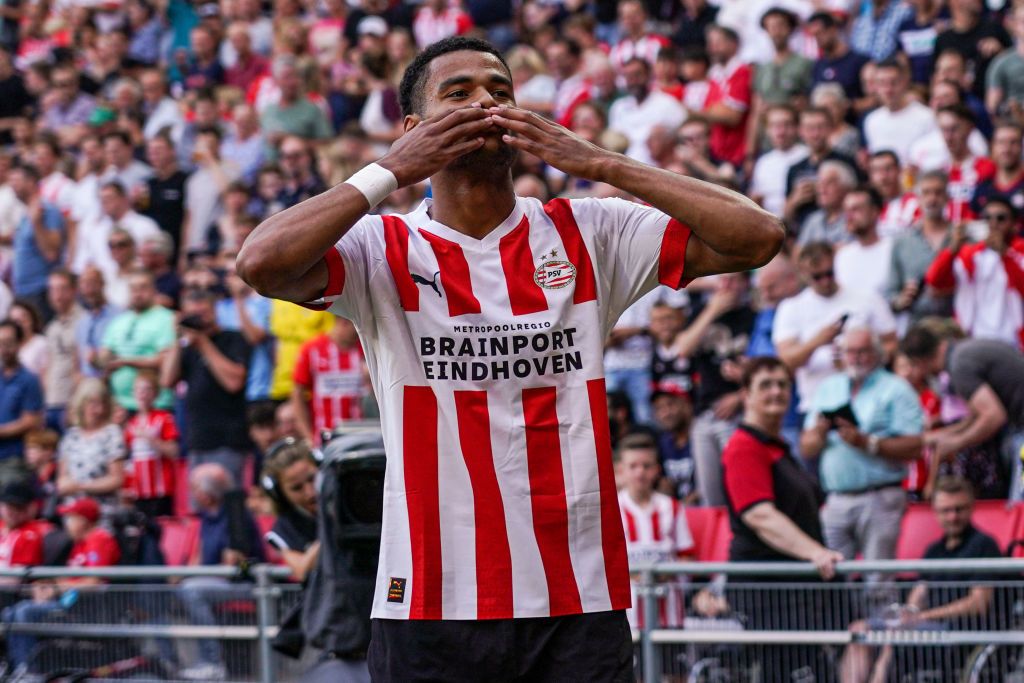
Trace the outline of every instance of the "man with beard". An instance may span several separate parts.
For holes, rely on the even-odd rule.
[[[865,560],[894,559],[901,520],[906,504],[906,495],[902,487],[907,463],[921,456],[923,416],[915,391],[905,380],[884,369],[879,338],[868,328],[853,328],[843,336],[842,353],[845,370],[831,375],[819,385],[806,416],[800,445],[804,457],[819,460],[820,481],[828,496],[821,515],[827,546],[851,560],[860,553]]]
[[[683,107],[675,98],[661,91],[651,89],[651,68],[647,61],[639,57],[632,57],[623,65],[622,72],[628,94],[616,100],[609,110],[609,129],[624,135],[630,142],[626,155],[645,163],[653,163],[647,143],[653,129],[659,125],[674,131],[682,124],[686,117]]]
[[[632,647],[624,611],[630,602],[624,535],[616,499],[602,365],[605,335],[622,311],[660,283],[679,289],[696,276],[760,267],[777,252],[784,236],[779,221],[736,193],[632,161],[585,142],[557,124],[516,107],[509,70],[495,48],[482,41],[457,37],[436,42],[409,64],[400,87],[405,133],[384,157],[328,191],[268,219],[252,233],[239,255],[238,272],[262,294],[321,307],[350,319],[359,331],[381,413],[389,469],[384,492],[384,525],[368,655],[373,680],[561,681],[569,668],[583,681],[631,681]],[[568,175],[609,184],[649,205],[613,199],[554,200],[548,203],[515,197],[510,169],[519,150],[531,153]],[[391,192],[430,177],[434,196],[408,215],[366,215]]]
[[[658,432],[659,459],[663,474],[658,486],[659,490],[676,498],[685,505],[697,504],[699,500],[695,475],[695,464],[690,445],[690,436],[693,413],[692,401],[688,392],[670,382],[656,387],[652,395],[653,413]]]
[[[834,263],[836,279],[841,287],[857,288],[883,295],[888,282],[891,265],[892,240],[878,236],[877,223],[884,204],[880,194],[872,187],[862,186],[849,192],[842,202],[847,231],[852,239],[837,250]]]

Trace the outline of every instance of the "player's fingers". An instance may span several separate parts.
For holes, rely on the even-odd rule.
[[[485,141],[481,136],[453,144],[447,148],[447,156],[453,159],[482,147]]]
[[[425,123],[429,123],[431,128],[431,132],[439,132],[447,130],[466,121],[480,120],[488,118],[488,112],[481,107],[474,106],[451,110],[426,120]]]
[[[525,136],[535,140],[540,140],[546,135],[545,131],[541,130],[531,122],[515,120],[504,117],[500,115],[494,115],[492,119],[501,127],[514,132],[521,136]]]
[[[458,140],[466,137],[475,136],[482,132],[496,129],[497,125],[490,117],[480,119],[471,119],[460,123],[444,131],[443,135],[445,139],[452,141]]]

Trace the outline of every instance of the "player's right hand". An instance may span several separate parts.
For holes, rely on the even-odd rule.
[[[483,134],[497,127],[486,110],[477,104],[469,107],[454,109],[422,121],[408,131],[394,143],[388,153],[376,163],[391,171],[396,177],[399,188],[417,183],[429,177],[457,158],[484,146]]]

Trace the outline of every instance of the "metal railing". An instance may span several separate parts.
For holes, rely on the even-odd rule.
[[[1024,683],[1024,560],[990,559],[962,561],[840,562],[837,581],[819,583],[814,567],[805,563],[671,563],[635,567],[643,626],[633,632],[637,647],[637,677],[647,683],[669,680],[691,683],[775,683],[779,681],[868,680],[866,666],[913,673],[913,677],[888,676],[901,682]],[[238,570],[228,567],[118,567],[95,569],[44,567],[0,571],[0,578],[62,580],[86,576],[104,579],[104,584],[77,587],[78,599],[32,623],[3,623],[7,634],[36,636],[42,668],[116,671],[118,666],[137,666],[136,678],[153,669],[153,679],[175,680],[174,668],[155,671],[155,661],[176,657],[183,665],[194,657],[197,641],[215,638],[226,654],[228,681],[295,681],[312,660],[291,661],[271,649],[280,616],[301,598],[301,586],[285,582],[290,572],[284,568],[257,564],[241,583]],[[934,578],[924,589],[932,603],[945,603],[979,586],[992,592],[984,612],[944,623],[906,623],[904,606],[918,582],[909,578],[919,573]],[[212,597],[217,606],[215,623],[198,623],[183,606],[184,579],[236,580]],[[679,591],[685,616],[680,627],[663,627],[663,600],[669,591]],[[0,606],[7,607],[28,599],[25,586],[0,585]],[[783,677],[779,672],[799,670],[806,660],[808,678]],[[701,599],[711,596],[718,609],[708,611]],[[842,679],[838,673],[844,666],[852,678]],[[828,675],[814,677],[816,666]]]

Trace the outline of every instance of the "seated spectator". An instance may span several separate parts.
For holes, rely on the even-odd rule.
[[[239,567],[253,561],[264,561],[263,548],[256,523],[243,506],[228,506],[225,501],[227,494],[237,486],[226,469],[215,463],[205,463],[192,469],[189,476],[190,489],[200,517],[199,543],[196,554],[190,560],[189,565]],[[252,586],[214,577],[185,578],[180,584],[179,597],[193,625],[214,626],[218,623],[213,608],[220,602],[250,598]],[[198,639],[198,662],[179,673],[185,680],[208,681],[223,680],[226,672],[221,643],[214,639]],[[244,529],[242,537],[234,539],[231,528]]]
[[[849,559],[862,555],[865,560],[893,559],[907,497],[902,487],[907,464],[921,456],[923,417],[916,393],[908,383],[881,367],[882,349],[877,335],[868,328],[851,327],[844,334],[842,345],[844,371],[825,378],[817,388],[808,408],[801,440],[803,457],[818,460],[820,481],[827,496],[821,515],[827,545]]]
[[[930,108],[909,96],[909,76],[906,66],[898,60],[891,59],[875,64],[874,87],[881,105],[864,118],[864,135],[868,151],[872,153],[883,150],[892,150],[903,164],[907,163],[913,143],[936,128],[935,114]]]
[[[952,294],[955,314],[958,322],[964,331],[977,338],[999,340],[1024,349],[1024,308],[1021,303],[1024,292],[1024,238],[1016,236],[1017,209],[1005,198],[992,196],[986,204],[983,216],[988,225],[988,233],[983,242],[966,245],[966,232],[962,223],[955,226],[948,246],[941,250],[924,276],[928,285],[941,293]]]
[[[58,514],[62,516],[64,530],[73,544],[67,562],[69,568],[111,567],[117,564],[121,555],[120,548],[112,534],[98,525],[100,517],[100,506],[95,500],[85,497],[57,509]],[[80,577],[63,580],[59,582],[37,581],[31,585],[31,597],[3,610],[2,618],[5,623],[41,623],[73,602],[74,596],[70,594],[67,602],[61,600],[61,594],[72,588],[103,583],[102,579],[94,577]],[[11,633],[7,637],[8,656],[16,672],[24,672],[31,669],[30,660],[38,639],[35,635]]]
[[[1024,385],[1024,356],[1014,347],[998,341],[982,339],[965,339],[960,341],[941,339],[922,324],[910,329],[901,343],[901,349],[927,377],[933,378],[944,372],[948,373],[952,393],[967,403],[968,413],[963,419],[925,434],[925,444],[933,453],[934,467],[966,448],[978,446],[995,437],[1000,445],[1002,470],[1012,473],[1004,480],[1010,483],[1009,499],[1018,501],[1023,499],[1021,450],[1024,446],[1024,396],[1020,390]]]
[[[958,574],[923,574],[907,597],[901,611],[899,628],[914,630],[947,630],[977,627],[984,623],[993,605],[993,587],[985,583],[991,580],[991,574],[962,572]],[[944,535],[927,547],[923,559],[952,561],[1002,557],[1002,553],[997,542],[990,536],[974,527],[971,520],[974,508],[975,494],[970,482],[957,477],[945,477],[938,480],[931,504]],[[892,646],[885,646],[873,663],[872,647],[854,643],[847,648],[840,663],[840,680],[844,683],[862,683],[871,680],[885,680],[893,654]],[[849,629],[856,632],[893,628],[882,619],[874,618],[853,623]]]
[[[687,505],[695,505],[700,503],[696,483],[694,458],[691,451],[690,434],[693,417],[692,401],[688,393],[675,385],[667,383],[656,387],[651,397],[654,423],[658,431],[657,438],[662,476],[658,483],[658,489]]]
[[[896,344],[895,321],[887,304],[880,296],[857,289],[840,288],[835,279],[832,246],[820,242],[806,245],[799,253],[797,267],[806,286],[801,293],[780,303],[774,319],[772,338],[779,356],[796,376],[796,385],[800,400],[798,408],[801,414],[806,413],[819,383],[834,371],[834,359],[839,353],[833,342],[845,327],[867,326],[880,336],[884,345],[892,349]]]
[[[752,358],[744,369],[741,383],[744,409],[742,422],[728,442],[721,458],[730,523],[733,535],[729,551],[729,562],[791,561],[795,559],[813,562],[822,578],[828,580],[834,578],[836,562],[843,560],[841,554],[826,547],[818,512],[823,496],[813,478],[792,455],[782,435],[783,420],[787,412],[792,391],[792,375],[781,360],[768,357]],[[757,592],[774,603],[749,610],[747,628],[757,630],[790,630],[821,621],[824,615],[816,614],[804,594],[790,591]],[[768,681],[790,680],[792,671],[806,667],[818,672],[818,648],[757,647],[755,651]],[[725,611],[725,602],[702,591],[694,602],[699,611],[713,615]],[[758,582],[789,581],[791,577],[750,577]],[[785,607],[776,603],[785,599]]]
[[[69,428],[60,441],[57,492],[62,498],[79,498],[87,495],[103,505],[105,512],[110,512],[118,503],[117,496],[124,482],[124,473],[127,451],[120,427],[111,421],[113,408],[109,392],[102,381],[92,378],[81,381],[71,399],[68,412]]]
[[[331,431],[346,421],[364,419],[363,401],[369,395],[368,374],[357,332],[351,321],[339,316],[330,330],[308,341],[301,347],[294,373],[294,386],[291,399],[303,438],[319,445],[322,433]]]
[[[750,197],[760,203],[765,209],[779,217],[783,216],[786,197],[786,176],[794,164],[808,157],[808,149],[797,141],[797,112],[787,105],[770,105],[765,112],[765,128],[771,149],[759,157],[754,165],[749,190]]]
[[[38,491],[31,482],[14,480],[4,485],[0,492],[0,568],[7,569],[36,566],[43,563],[43,541],[48,525],[39,518],[40,507]],[[1,577],[0,584],[17,583],[19,579],[8,577]]]
[[[798,226],[817,208],[816,183],[821,166],[828,161],[842,162],[850,170],[857,168],[854,160],[834,147],[830,139],[836,127],[835,120],[830,112],[824,108],[812,107],[799,112],[798,134],[801,144],[807,148],[808,156],[792,165],[786,173],[786,199],[783,215],[791,225]]]
[[[264,489],[272,500],[277,518],[272,528],[266,535],[266,540],[281,553],[282,558],[291,569],[296,580],[304,582],[317,563],[320,547],[317,535],[318,489],[316,482],[319,466],[307,442],[284,439],[271,446],[267,454],[261,481]]]
[[[43,425],[43,394],[38,378],[22,366],[18,358],[18,350],[23,339],[23,332],[17,324],[8,319],[0,322],[0,462],[10,458],[21,458],[23,454],[23,437],[29,432],[39,428]]]
[[[857,186],[856,174],[845,163],[838,161],[824,161],[818,168],[814,186],[815,202],[818,208],[807,215],[800,226],[797,243],[802,246],[815,242],[826,242],[835,246],[843,243],[849,240],[843,207],[844,200],[848,192]]]
[[[843,203],[846,228],[852,240],[841,246],[836,252],[834,266],[837,281],[841,287],[860,289],[883,295],[888,284],[893,243],[891,239],[879,236],[877,227],[880,214],[884,207],[881,196],[875,189],[869,186],[862,186],[847,193]]]
[[[693,550],[694,544],[686,519],[684,508],[675,498],[655,490],[660,474],[658,451],[654,441],[643,433],[625,437],[615,451],[616,480],[623,482],[618,498],[626,539],[626,550],[631,567],[648,563],[676,561]],[[661,585],[666,592],[658,597],[658,628],[682,627],[683,621],[684,594],[680,576]],[[644,626],[642,616],[639,611],[640,602],[635,583],[631,582],[633,607],[626,611],[631,627],[640,629]]]
[[[49,359],[49,346],[43,333],[43,323],[39,309],[29,300],[16,299],[11,306],[7,317],[20,327],[23,335],[18,354],[19,361],[24,368],[40,379],[44,378]]]
[[[133,501],[135,508],[150,518],[174,515],[173,503],[176,486],[176,463],[179,453],[179,432],[172,413],[153,407],[160,390],[158,374],[151,370],[142,370],[137,374],[134,384],[134,396],[137,409],[124,426],[124,439],[128,450],[127,471],[125,477],[125,487]]]
[[[920,217],[921,211],[918,197],[912,192],[904,192],[902,167],[898,158],[892,151],[882,150],[871,155],[868,164],[870,186],[879,193],[883,202],[883,206],[878,219],[877,228],[878,235],[883,238],[895,239],[909,229]]]

